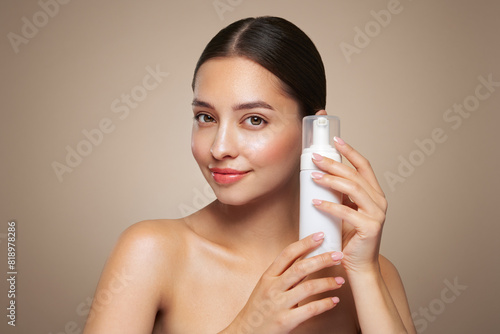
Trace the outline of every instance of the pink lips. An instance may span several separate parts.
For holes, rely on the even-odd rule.
[[[210,168],[210,170],[215,181],[220,184],[230,184],[238,181],[247,175],[248,171],[241,171],[228,168]]]

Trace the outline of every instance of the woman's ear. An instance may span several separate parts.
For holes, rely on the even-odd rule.
[[[315,115],[327,115],[327,112],[324,110],[320,110],[316,112]]]

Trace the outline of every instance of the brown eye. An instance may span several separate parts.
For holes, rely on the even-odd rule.
[[[256,116],[253,116],[249,117],[249,118],[251,125],[257,126],[262,124],[263,123],[263,119],[260,117]]]
[[[202,123],[214,122],[214,118],[212,116],[205,114],[198,114],[196,117],[197,120]]]

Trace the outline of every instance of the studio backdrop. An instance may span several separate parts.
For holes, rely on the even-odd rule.
[[[388,198],[389,208],[380,251],[397,266],[406,288],[414,322],[419,333],[498,333],[499,232],[498,199],[500,160],[500,62],[500,2],[493,0],[375,0],[371,1],[311,0],[196,0],[106,1],[86,0],[5,0],[0,3],[1,64],[0,169],[0,265],[1,333],[81,334],[103,266],[122,230],[139,221],[157,218],[178,218],[196,211],[215,199],[191,154],[192,99],[191,82],[196,61],[208,41],[222,28],[243,17],[269,15],[280,16],[296,24],[309,35],[319,49],[326,67],[328,86],[327,112],[341,118],[341,136],[369,159]],[[126,283],[126,273],[116,273],[116,287]],[[112,293],[98,297],[101,305],[113,297]]]

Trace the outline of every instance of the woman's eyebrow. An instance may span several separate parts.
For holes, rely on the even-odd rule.
[[[264,109],[275,110],[272,106],[267,103],[263,101],[257,100],[259,101],[254,101],[242,103],[235,105],[232,107],[233,111],[244,110],[260,108]],[[202,107],[211,109],[215,109],[215,107],[209,103],[204,101],[199,100],[195,98],[192,103],[192,106],[197,107]]]
[[[194,99],[192,103],[192,106],[195,107],[203,107],[211,109],[215,109],[212,105],[207,102],[201,101],[197,99]]]
[[[251,109],[260,108],[264,109],[275,110],[272,106],[265,102],[258,100],[260,101],[255,101],[243,103],[233,106],[233,110],[235,111],[240,110]]]

